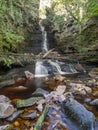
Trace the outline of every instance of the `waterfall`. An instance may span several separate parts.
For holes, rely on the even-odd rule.
[[[48,61],[53,68],[54,66],[54,71],[56,71],[56,73],[63,75],[68,73],[62,71],[60,65],[56,62],[54,62],[50,60]]]
[[[72,73],[79,73],[77,71],[72,64],[69,64],[69,67]]]
[[[47,52],[48,50],[48,46],[47,33],[45,30],[45,28],[42,22],[43,22],[43,20],[42,18],[39,22],[39,25],[41,29],[43,42],[42,43],[42,51],[43,51]]]
[[[35,77],[44,77],[50,75],[47,73],[51,71],[51,73],[56,74],[62,74],[60,75],[70,74],[67,72],[65,72],[61,70],[61,67],[58,62],[49,60],[49,61],[45,62],[47,61],[38,60],[35,65]],[[39,19],[40,17],[39,25],[41,30],[42,36],[42,41],[43,39],[42,44],[42,51],[46,53],[47,52],[49,51],[48,44],[47,35],[47,31],[45,30],[44,21],[47,17],[46,16],[46,8],[48,5],[50,8],[51,2],[50,0],[40,0],[39,13]],[[73,67],[73,66],[70,65],[70,69],[72,73],[76,73],[76,71]],[[48,62],[48,64],[46,63]],[[49,2],[49,5],[48,4]]]
[[[40,61],[40,60],[36,62],[35,67],[35,77],[43,77],[48,76],[48,72],[47,68],[43,65],[43,61]]]

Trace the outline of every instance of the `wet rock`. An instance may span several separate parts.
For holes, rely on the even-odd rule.
[[[0,118],[6,118],[12,115],[15,109],[14,108],[12,104],[9,103],[11,102],[9,98],[5,97],[4,95],[0,95]]]
[[[44,98],[42,97],[31,97],[31,98],[23,100],[18,100],[16,103],[16,107],[19,108],[26,107],[34,105],[34,104]]]
[[[85,86],[84,89],[86,92],[90,94],[92,91],[93,90],[89,87]]]
[[[78,72],[82,73],[86,73],[86,71],[84,67],[79,63],[78,63],[74,65],[74,67]]]
[[[11,130],[12,126],[8,124],[9,125],[6,125],[0,126],[0,130]]]
[[[7,103],[0,103],[0,118],[4,118],[8,117],[12,115],[14,111],[14,108],[11,104]]]
[[[48,130],[67,130],[67,126],[62,117],[64,113],[62,112],[61,108],[58,107],[60,106],[52,105],[49,110],[47,114],[47,115],[50,119],[50,123],[48,127]],[[64,114],[64,116],[65,116],[65,115]]]
[[[61,82],[65,80],[65,77],[64,77],[60,75],[56,75],[54,78],[55,81],[60,81]]]
[[[95,79],[98,79],[98,68],[94,68],[89,72],[89,76]]]
[[[76,123],[80,126],[82,126],[80,127],[84,130],[94,130],[94,124],[95,118],[92,112],[88,111],[84,106],[72,98],[68,98],[70,99],[66,99],[63,103],[63,107],[65,112],[72,120],[76,121]]]
[[[45,77],[43,81],[46,83],[50,80],[49,77]]]
[[[86,103],[88,103],[92,100],[89,98],[85,98],[84,101]]]
[[[25,73],[27,79],[34,79],[35,76],[33,76],[35,75],[28,71],[23,72]]]
[[[93,80],[89,80],[87,83],[87,86],[90,87],[95,87],[96,85],[96,80],[95,79],[91,79]]]
[[[91,93],[92,91],[92,89],[91,88],[86,86],[83,84],[69,83],[69,86],[73,87],[70,89],[70,92],[79,94],[84,95],[88,94],[86,93]]]
[[[11,101],[9,98],[3,95],[0,95],[0,103],[10,103]]]
[[[66,92],[64,95],[66,99],[70,98],[74,98],[73,94],[70,92]]]
[[[90,105],[95,106],[98,108],[98,99],[95,99],[89,103]]]
[[[25,111],[24,110],[20,110],[15,112],[11,115],[11,116],[6,119],[7,121],[12,122],[21,114]]]
[[[11,80],[7,80],[0,82],[0,88],[8,86],[12,86],[15,82],[14,79],[9,79]]]
[[[2,81],[14,79],[17,77],[19,77],[19,71],[21,70],[17,69],[11,69],[9,72],[4,75],[2,75],[2,78],[0,80]]]
[[[93,93],[92,95],[95,97],[98,97],[98,90],[94,92]]]
[[[26,114],[23,114],[21,117],[21,118],[26,119],[32,120],[36,118],[37,116],[37,112],[35,110],[34,112],[30,112]]]
[[[26,80],[26,78],[19,77],[15,79],[15,84],[18,86],[20,86],[24,84]]]
[[[41,88],[38,88],[33,94],[32,92],[33,97],[34,95],[36,96],[40,95],[39,96],[41,95],[42,96],[49,94],[49,92]]]

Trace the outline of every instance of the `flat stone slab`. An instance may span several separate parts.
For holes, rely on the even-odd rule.
[[[42,97],[31,97],[31,98],[23,100],[18,100],[16,103],[16,107],[19,108],[31,106],[33,105],[42,99],[44,98]]]

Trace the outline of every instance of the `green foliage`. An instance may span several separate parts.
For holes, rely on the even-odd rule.
[[[33,27],[33,23],[38,17],[38,8],[39,0],[27,0],[29,1],[21,0],[1,0],[0,3],[0,52],[2,52],[15,51],[19,44],[20,43],[21,43],[25,40],[26,36],[25,36],[26,34],[24,33],[28,30],[25,28],[30,28],[30,23],[32,23],[32,29]]]
[[[71,18],[75,20],[77,25],[78,22],[78,24],[82,24],[86,23],[89,19],[90,18],[94,16],[98,16],[98,0],[57,0],[59,1],[53,0],[51,10],[50,8],[50,13],[48,9],[48,14],[49,20],[53,23],[55,23],[55,21],[58,25],[63,23],[66,22],[66,20],[68,20]],[[58,10],[60,12],[61,10],[61,14],[57,14]],[[61,20],[62,17],[63,20]],[[67,19],[65,20],[64,22],[64,19]],[[62,13],[63,12],[65,13]]]
[[[11,64],[13,63],[14,57],[13,56],[9,56],[8,58],[3,57],[3,60],[2,61],[4,64],[5,65],[10,68],[11,68]]]
[[[89,17],[98,16],[98,0],[88,0],[87,5],[87,16]]]

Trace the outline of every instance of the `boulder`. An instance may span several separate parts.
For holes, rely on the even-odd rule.
[[[34,77],[34,74],[28,71],[26,71],[24,72],[27,79],[34,79],[35,75]]]
[[[88,111],[85,107],[74,99],[72,98],[67,98],[63,103],[63,107],[65,112],[68,116],[68,117],[74,121],[75,121],[76,124],[79,125],[82,130],[94,130],[94,124],[95,118],[92,112]]]
[[[98,109],[98,98],[93,100],[90,102],[91,107],[92,106],[96,106]]]
[[[98,68],[94,68],[89,72],[89,76],[95,79],[98,79]]]
[[[5,97],[4,95],[0,95],[0,118],[6,118],[12,115],[14,111],[15,110],[13,106],[10,102],[11,102],[9,98]]]

